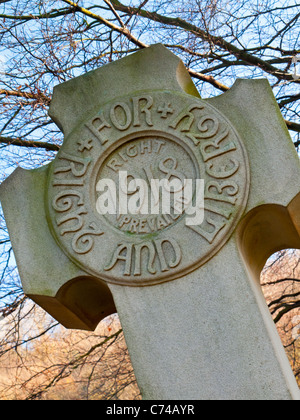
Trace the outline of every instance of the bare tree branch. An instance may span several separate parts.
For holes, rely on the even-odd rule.
[[[111,29],[124,35],[133,43],[141,48],[146,48],[148,45],[142,42],[135,37],[127,28],[123,26],[119,27],[101,16],[92,12],[89,10],[79,6],[78,4],[70,0],[61,0],[75,8],[75,12],[76,11],[80,12],[87,16],[100,22]]]
[[[41,101],[47,105],[49,106],[50,104],[51,98],[45,96],[43,92],[40,92],[36,94],[35,93],[20,91],[22,90],[15,90],[17,91],[10,90],[0,89],[0,95],[11,96],[23,98],[27,99],[31,99],[39,101]]]
[[[191,76],[197,79],[201,80],[210,84],[221,91],[224,92],[228,91],[230,88],[222,83],[217,81],[213,76],[206,75],[202,73],[199,73],[191,69],[188,69],[189,72]]]
[[[294,131],[300,133],[300,124],[298,123],[293,122],[286,120],[285,121],[287,126],[289,130]]]
[[[148,19],[175,27],[177,27],[190,32],[201,38],[202,40],[210,43],[232,54],[237,58],[244,61],[249,64],[260,68],[266,72],[280,79],[291,81],[296,83],[300,83],[300,80],[294,80],[293,75],[280,70],[264,60],[249,53],[245,50],[241,50],[221,37],[212,35],[204,31],[198,27],[180,18],[176,18],[164,16],[155,12],[151,12],[136,8],[124,5],[117,0],[111,0],[114,5],[115,9],[130,14],[136,14]]]
[[[9,145],[22,147],[29,148],[40,148],[45,149],[51,151],[57,151],[61,148],[57,145],[45,142],[36,141],[24,140],[20,138],[14,138],[4,137],[0,136],[0,143],[6,144]]]

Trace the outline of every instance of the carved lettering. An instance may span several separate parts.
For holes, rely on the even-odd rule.
[[[119,245],[118,246],[114,253],[111,263],[106,267],[104,267],[104,271],[108,271],[114,268],[118,261],[124,261],[125,263],[123,275],[128,277],[131,273],[132,261],[132,254],[133,244],[124,243]],[[125,256],[121,254],[125,252]]]
[[[224,145],[220,146],[220,142],[221,143],[228,137],[229,133],[229,129],[227,128],[221,133],[220,133],[216,139],[212,141],[206,142],[200,145],[200,151],[201,151],[204,162],[206,162],[211,159],[229,152],[232,151],[236,150],[236,146],[234,142],[230,142]]]
[[[166,175],[166,180],[170,181],[172,177],[179,179],[182,185],[182,187],[185,183],[185,176],[181,171],[177,171],[178,162],[177,159],[171,156],[169,156],[163,160],[160,161],[158,166],[159,166],[160,171]]]
[[[125,243],[119,244],[114,253],[110,264],[104,268],[107,271],[113,269],[119,261],[124,263],[123,276],[139,276],[143,274],[142,269],[153,275],[157,273],[157,270],[154,265],[156,257],[158,258],[161,272],[165,272],[176,267],[180,264],[182,257],[182,252],[177,242],[173,239],[156,239],[158,240],[144,242],[137,244],[131,244]],[[172,248],[174,256],[174,260],[167,261],[166,256],[166,252],[163,248],[164,243],[169,245]],[[142,263],[146,257],[145,264]]]
[[[233,205],[235,205],[237,199],[236,195],[238,194],[239,190],[239,188],[237,184],[233,181],[225,181],[221,183],[221,184],[216,181],[210,181],[206,186],[206,190],[205,199],[209,199],[222,202],[229,203]],[[225,196],[224,191],[228,192]]]
[[[205,210],[209,211],[213,213],[224,217],[228,220],[229,220],[233,210],[227,209],[222,208],[221,206],[217,206],[216,204],[207,203],[207,199],[205,202]]]
[[[133,157],[137,156],[138,152],[137,146],[135,145],[130,145],[126,150],[127,156],[129,157]]]
[[[203,110],[204,106],[199,104],[195,104],[190,106],[189,105],[188,109],[182,111],[169,125],[169,127],[176,129],[179,125],[181,122],[180,131],[183,132],[189,132],[196,117],[195,116],[192,112],[192,111],[197,109],[199,110]]]
[[[66,190],[61,192],[55,196],[52,202],[52,206],[56,212],[65,212],[71,210],[72,206],[73,206],[74,202],[71,197],[76,197],[79,199],[77,203],[78,206],[84,205],[83,200],[83,194],[75,190]]]
[[[153,105],[153,99],[151,96],[145,95],[147,96],[134,97],[132,98],[133,104],[133,126],[138,128],[141,124],[140,120],[140,116],[141,114],[145,114],[145,119],[148,126],[153,126],[151,111],[151,109]],[[146,103],[142,103],[145,102],[146,100]]]
[[[226,225],[226,223],[224,222],[213,220],[212,219],[208,217],[206,220],[208,224],[212,226],[214,228],[213,229],[210,233],[201,226],[189,226],[187,227],[193,230],[200,235],[205,239],[211,244],[213,243],[215,239],[218,234]]]
[[[91,223],[88,229],[84,229],[79,232],[75,235],[74,236],[72,240],[72,247],[74,251],[78,254],[85,254],[91,251],[94,245],[94,241],[92,237],[93,236],[100,236],[104,234],[102,230],[97,227],[96,223]]]
[[[204,115],[206,116],[201,117],[198,122],[197,127],[201,134],[203,138],[207,139],[208,138],[214,137],[217,133],[219,129],[220,125],[219,121],[216,116],[210,115]]]
[[[153,267],[156,251],[155,253],[155,248],[153,243],[151,242],[143,242],[143,243],[135,245],[134,247],[135,255],[135,261],[134,276],[139,276],[141,275],[142,255],[142,251],[145,247],[148,253],[148,258],[147,269],[150,274],[156,274],[156,270],[154,266]]]
[[[201,117],[198,122],[197,127],[200,133],[195,133],[191,132],[186,134],[187,137],[193,141],[196,146],[198,146],[201,140],[205,140],[213,137],[218,133],[220,126],[219,119],[218,121],[217,117],[211,116],[206,115],[206,116]]]
[[[146,141],[142,140],[141,139],[140,146],[140,152],[141,154],[145,154],[147,150],[147,153],[150,154],[152,153],[152,144],[151,140]]]
[[[213,170],[215,165],[215,164],[210,162],[206,164],[206,173],[210,176],[217,179],[223,179],[228,178],[232,176],[239,170],[240,164],[236,159],[231,159],[228,161],[232,163],[232,167],[228,167],[228,165],[223,166],[218,169],[218,171]]]
[[[218,146],[216,146],[216,148],[212,143],[211,146],[215,147],[215,150],[216,151],[207,152],[209,153],[204,152],[204,148],[203,151],[203,157],[205,162],[208,160],[232,151],[236,150],[236,146],[234,142],[229,142],[231,143],[228,143],[222,147]],[[210,145],[207,145],[208,148]]]
[[[118,228],[124,231],[132,233],[145,234],[161,230],[170,225],[182,215],[180,214],[176,215],[171,213],[171,214],[160,215],[156,216],[151,215],[147,217],[140,219],[135,218],[130,215],[124,215],[118,219]]]
[[[123,131],[127,130],[130,126],[132,122],[132,116],[131,111],[129,107],[126,103],[120,102],[118,102],[112,106],[110,112],[110,118],[113,124],[118,130]]]
[[[77,177],[81,177],[85,175],[87,171],[88,167],[91,162],[91,158],[84,158],[71,155],[64,152],[60,152],[58,159],[63,160],[69,162],[68,166],[63,166],[59,167],[54,170],[54,174],[64,173],[69,172],[71,172],[73,176]]]
[[[87,214],[85,207],[81,207],[80,209],[77,209],[77,211],[71,212],[57,219],[57,226],[61,226],[61,225],[71,221],[74,220],[77,222],[71,226],[65,227],[60,231],[60,235],[62,236],[66,234],[66,233],[77,232],[83,227],[84,223],[82,215]]]
[[[114,171],[114,172],[118,172],[119,170],[123,165],[122,161],[121,163],[115,158],[111,159],[107,164],[107,168],[108,167]]]
[[[118,173],[120,169],[124,166],[124,163],[128,162],[132,158],[134,158],[138,156],[142,156],[146,154],[159,154],[162,149],[166,144],[164,141],[156,139],[154,140],[144,140],[142,138],[138,144],[135,143],[131,144],[124,150],[119,151],[106,165],[115,172]]]
[[[166,145],[167,144],[163,141],[155,139],[154,142],[154,146],[158,146],[155,148],[154,147],[154,152],[159,154],[162,147]]]
[[[150,285],[177,278],[199,267],[214,255],[230,236],[245,208],[249,191],[249,167],[246,149],[234,128],[222,114],[207,102],[173,92],[148,90],[143,93],[134,93],[108,102],[102,101],[94,115],[76,125],[60,151],[49,172],[48,215],[51,231],[62,248],[78,266],[106,281],[126,285]],[[115,188],[98,189],[100,180],[111,180]],[[108,207],[111,190],[116,198],[116,207]],[[199,180],[204,183],[199,201],[197,184]],[[202,218],[190,217],[201,211]],[[127,203],[123,210],[119,203]],[[104,241],[106,234],[111,238]]]
[[[106,128],[110,129],[111,125],[108,123],[104,117],[103,113],[99,113],[101,114],[97,116],[87,123],[85,125],[90,131],[100,142],[103,146],[109,140],[107,136],[102,133],[102,129]]]
[[[175,240],[171,239],[159,239],[154,241],[157,251],[158,257],[160,262],[161,270],[162,272],[167,271],[171,268],[175,268],[176,267],[180,264],[182,257],[182,252],[178,244]],[[172,247],[175,254],[175,258],[174,261],[168,261],[168,264],[166,261],[162,246],[165,243],[169,243]]]
[[[52,185],[58,187],[68,187],[56,194],[52,200],[52,208],[59,213],[66,213],[56,219],[56,225],[60,228],[59,233],[61,237],[69,233],[75,234],[71,240],[71,244],[72,250],[78,254],[86,254],[93,248],[94,242],[92,236],[99,236],[105,233],[98,228],[95,223],[90,223],[88,228],[84,228],[84,220],[83,215],[89,214],[84,204],[84,194],[76,189],[71,189],[70,187],[83,187],[86,178],[88,167],[91,162],[91,158],[85,158],[76,156],[61,152],[59,156],[59,160],[67,161],[69,165],[60,166],[54,170],[54,174],[72,174],[74,178],[70,179],[54,178]],[[81,140],[76,143],[80,146],[77,148],[78,152],[90,151],[93,147],[92,140]],[[108,125],[102,122],[103,127]],[[94,122],[101,117],[96,117]]]
[[[159,215],[156,220],[157,226],[157,230],[159,230],[163,229],[169,225],[163,217],[163,215]]]

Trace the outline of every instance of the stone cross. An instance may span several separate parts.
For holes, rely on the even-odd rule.
[[[55,87],[49,115],[64,133],[64,142],[54,161],[46,166],[29,171],[19,168],[1,185],[0,198],[25,293],[67,328],[94,330],[101,319],[118,311],[139,387],[144,399],[299,399],[299,390],[259,285],[259,275],[268,257],[277,250],[300,247],[300,170],[299,159],[269,84],[266,80],[238,80],[226,94],[203,101],[182,62],[161,45],[156,45]],[[103,180],[109,180],[120,189],[120,172],[126,174],[126,182],[140,179],[150,184],[152,180],[204,180],[204,200],[202,224],[186,224],[187,214],[174,211],[150,214],[118,212],[112,214],[99,211]],[[138,192],[131,189],[131,199]]]

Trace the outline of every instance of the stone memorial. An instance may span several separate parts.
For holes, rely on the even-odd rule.
[[[267,80],[238,80],[228,93],[203,101],[182,62],[162,45],[156,45],[55,87],[49,114],[64,134],[64,142],[54,161],[46,166],[29,171],[19,168],[0,186],[0,198],[25,293],[67,328],[93,330],[103,318],[118,311],[137,380],[144,399],[266,399],[299,400],[299,390],[259,285],[259,275],[268,257],[277,250],[300,247],[300,168],[299,159]]]

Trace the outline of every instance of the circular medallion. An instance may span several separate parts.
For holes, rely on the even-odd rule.
[[[131,286],[145,286],[167,281],[180,277],[196,269],[217,253],[229,238],[236,226],[246,206],[249,190],[249,166],[245,148],[235,129],[221,113],[205,101],[184,94],[173,92],[145,92],[128,97],[124,97],[102,105],[97,112],[78,124],[67,138],[50,168],[47,205],[46,209],[52,234],[59,245],[72,261],[85,271],[108,282]]]
[[[151,182],[156,179],[159,185],[164,180],[169,181],[176,180],[184,184],[185,179],[199,179],[199,172],[196,159],[183,142],[156,133],[152,135],[138,135],[136,139],[126,142],[115,149],[102,163],[96,179],[96,196],[94,200],[98,214],[105,214],[105,218],[111,226],[115,227],[122,232],[129,232],[138,235],[153,234],[174,224],[184,213],[183,211],[176,213],[176,201],[174,202],[175,193],[167,195],[169,191],[162,187],[161,195],[155,201],[155,190],[151,189]],[[108,194],[99,194],[103,189],[101,185],[109,187],[105,180],[111,180],[117,191],[109,191],[119,198],[114,202],[116,211],[107,212],[105,208],[105,201],[110,199]],[[122,199],[129,209],[120,214],[119,209],[119,203]],[[165,213],[158,206],[166,196],[167,200]],[[125,182],[120,182],[120,176],[123,172]],[[182,193],[182,188],[179,183],[178,193]],[[140,186],[136,183],[143,184],[143,191],[140,191]],[[152,211],[156,203],[157,211]],[[130,203],[134,204],[130,210]],[[100,210],[103,203],[103,211]],[[127,187],[125,184],[127,179]],[[161,196],[165,193],[165,197]]]

